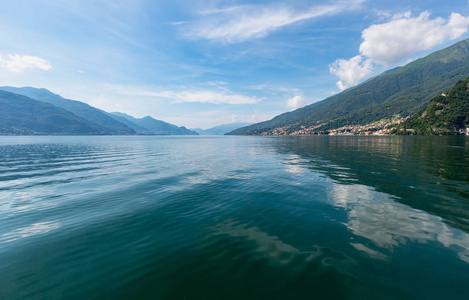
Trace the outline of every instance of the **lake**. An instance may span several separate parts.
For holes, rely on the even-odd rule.
[[[46,136],[24,137],[0,137],[0,298],[9,299],[361,299],[466,299],[469,287],[469,137],[322,136],[298,137],[226,137],[206,136],[184,137],[158,136]]]

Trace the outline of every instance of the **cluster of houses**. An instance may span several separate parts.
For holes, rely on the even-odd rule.
[[[313,135],[317,134],[332,135],[385,135],[390,134],[390,130],[393,125],[397,125],[402,123],[410,117],[401,118],[399,117],[396,117],[392,119],[384,119],[380,121],[365,125],[353,125],[340,127],[340,128],[322,131],[318,131],[318,129],[327,123],[324,123],[309,127],[301,126],[301,129],[291,130],[291,126],[283,127],[278,127],[270,131],[262,133],[262,135]]]
[[[380,121],[373,123],[365,125],[346,126],[328,131],[330,135],[386,135],[390,134],[391,126],[398,125],[402,123],[407,120],[410,116],[404,118],[384,119]]]

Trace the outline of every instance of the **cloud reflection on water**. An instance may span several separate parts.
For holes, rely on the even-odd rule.
[[[343,208],[347,211],[348,221],[345,225],[354,235],[366,238],[372,242],[376,249],[371,249],[365,245],[354,242],[351,243],[356,249],[367,253],[371,256],[384,258],[388,251],[392,252],[394,248],[404,245],[409,241],[416,243],[426,243],[432,241],[436,241],[457,252],[460,259],[469,263],[469,235],[459,230],[452,228],[445,224],[441,218],[407,206],[394,201],[392,196],[375,191],[371,188],[363,185],[348,185],[334,184],[329,194],[333,205]]]
[[[303,252],[294,246],[284,242],[277,236],[269,234],[263,231],[258,227],[240,223],[233,220],[227,220],[213,227],[214,232],[218,235],[227,235],[231,239],[237,239],[242,240],[245,245],[247,244],[251,246],[245,250],[245,254],[249,255],[255,260],[268,259],[269,264],[273,266],[289,268],[299,264],[303,269],[307,267],[309,263],[318,263],[326,267],[332,267],[336,270],[345,273],[351,265],[356,264],[355,260],[344,252],[318,245],[312,245],[309,250]]]
[[[16,229],[7,233],[3,234],[0,239],[0,243],[3,239],[3,243],[12,242],[19,239],[46,233],[59,228],[60,226],[58,222],[49,221],[51,222],[42,222],[36,223],[26,227]]]

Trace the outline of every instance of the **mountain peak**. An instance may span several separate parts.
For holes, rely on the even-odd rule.
[[[155,119],[150,116],[146,116],[142,118],[136,118],[127,114],[118,112],[114,112],[109,115],[117,119],[124,122],[129,126],[134,129],[137,133],[142,134],[175,135],[197,135],[197,133],[193,131],[189,130],[183,126],[179,127],[173,124],[167,123],[163,121]]]
[[[43,88],[25,87],[21,88],[9,87],[1,87],[0,89],[13,93],[26,96],[32,99],[48,103],[66,110],[84,119],[94,123],[101,127],[107,129],[110,134],[135,134],[135,131],[124,124],[115,120],[107,115],[102,111],[87,104],[79,101],[66,99]]]
[[[45,88],[37,88],[28,86],[24,87],[19,87],[5,86],[0,88],[2,90],[27,96],[34,99],[39,100],[46,98],[54,98],[65,99],[59,95],[52,92]]]

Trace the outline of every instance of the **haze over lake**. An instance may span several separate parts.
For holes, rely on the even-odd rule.
[[[266,299],[279,298],[302,299],[430,299],[466,299],[469,280],[469,140],[465,137],[368,137],[364,136],[240,137],[86,136],[38,136],[34,137],[0,137],[0,299],[32,298],[43,299],[143,299]]]

